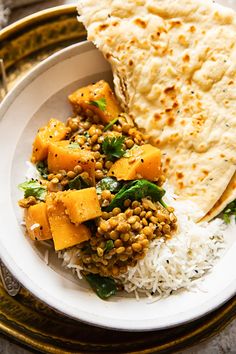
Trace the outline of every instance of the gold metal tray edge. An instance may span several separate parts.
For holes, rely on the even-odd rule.
[[[65,326],[77,326],[83,329],[94,328],[66,318],[55,313],[30,295],[27,291],[23,289],[20,295],[15,298],[9,298],[0,284],[0,332],[29,347],[47,353],[53,353],[57,354],[68,353],[97,353],[112,350],[110,344],[102,343],[95,348],[96,344],[80,340],[72,339],[62,338],[62,346],[56,342],[56,337],[51,336],[52,343],[47,342],[49,338],[44,331],[46,328],[36,328],[29,320],[27,324],[17,318],[17,311],[22,315],[29,317],[32,315],[35,319],[42,317],[42,326],[45,325],[45,313],[48,313],[48,323],[54,320],[56,316],[63,321],[65,321]],[[6,41],[13,42],[17,45],[21,45],[22,41],[27,41],[27,37],[34,38],[36,28],[43,33],[46,44],[37,48],[33,45],[31,49],[26,53],[14,57],[7,67],[10,74],[10,81],[14,81],[18,76],[24,72],[26,65],[28,70],[31,63],[32,66],[44,57],[66,44],[75,42],[84,38],[86,32],[82,26],[77,23],[76,16],[76,6],[66,5],[41,11],[25,18],[6,28],[0,32],[1,40],[6,43]],[[139,348],[137,343],[131,343],[136,338],[130,334],[130,340],[126,344],[121,342],[120,348],[116,347],[116,352],[133,354],[142,353],[146,354],[151,353],[169,353],[200,342],[218,333],[236,317],[236,297],[234,297],[220,308],[201,319],[185,325],[181,328],[166,330],[169,334],[168,340],[162,332],[156,332],[151,336],[152,344],[157,336],[156,343],[150,346],[147,342],[145,349],[145,337],[143,341],[136,340],[143,345]],[[68,32],[63,36],[56,37],[63,27],[68,25],[69,22],[71,25]],[[109,331],[101,329],[93,329],[99,335],[106,335]],[[51,32],[52,37],[44,36],[51,28],[57,29]],[[160,336],[162,341],[157,342]],[[77,345],[77,349],[72,349]]]
[[[23,18],[9,25],[1,30],[1,40],[5,40],[9,37],[11,37],[17,32],[32,24],[37,24],[35,23],[41,22],[42,19],[45,20],[49,18],[53,15],[53,16],[58,15],[63,15],[76,13],[76,6],[74,5],[60,5],[62,6],[58,6],[40,11]]]

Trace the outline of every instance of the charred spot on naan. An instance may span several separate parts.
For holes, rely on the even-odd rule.
[[[184,178],[184,174],[181,172],[176,172],[176,175],[177,179],[183,179]]]
[[[140,18],[136,18],[134,21],[134,24],[144,29],[147,27],[147,22]]]

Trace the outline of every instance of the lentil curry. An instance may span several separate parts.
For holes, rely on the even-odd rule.
[[[82,267],[84,276],[100,297],[105,299],[122,287],[116,277],[127,272],[128,267],[133,267],[146,253],[152,240],[159,237],[170,238],[177,228],[177,222],[173,208],[166,205],[162,199],[165,192],[161,186],[165,180],[161,167],[161,151],[149,143],[148,137],[138,130],[133,121],[127,114],[122,113],[110,86],[102,80],[94,84],[79,89],[68,97],[74,112],[65,124],[54,118],[50,119],[47,125],[39,129],[34,141],[31,160],[35,165],[40,174],[40,178],[23,182],[19,187],[24,193],[24,198],[18,202],[20,207],[24,208],[27,233],[31,239],[37,241],[52,240],[56,251],[62,251],[72,247],[77,247],[77,263]]]

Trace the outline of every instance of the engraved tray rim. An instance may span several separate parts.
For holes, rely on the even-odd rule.
[[[131,346],[126,353],[153,353],[154,351],[159,353],[172,352],[206,339],[217,333],[236,317],[236,297],[234,297],[220,308],[198,320],[183,326],[185,330],[175,335],[171,332],[172,337],[162,343],[156,343],[149,347],[144,347],[138,348],[137,345]],[[78,353],[91,352],[95,348],[87,343],[85,350],[85,343],[79,342],[78,350],[75,351],[70,345],[70,341],[65,340],[63,349],[56,343],[47,341],[44,333],[33,327],[24,327],[25,323],[21,323],[17,318],[12,317],[14,309],[12,313],[2,310],[0,305],[0,332],[33,349],[49,353],[67,353],[74,352]],[[46,28],[48,22],[53,18],[61,16],[63,21],[74,16],[76,7],[73,5],[63,5],[41,11],[22,19],[7,27],[0,32],[3,42],[18,38],[17,37],[28,33],[36,28],[41,26]],[[14,299],[9,297],[4,291],[0,283],[0,300],[4,299],[9,306],[10,302],[15,308],[15,313],[23,311],[27,311],[27,301],[33,302],[33,311],[40,315],[40,307],[37,302],[26,290],[22,289],[22,294]],[[8,66],[11,72],[14,72],[13,68],[15,64],[25,60],[37,52],[34,47],[25,54],[18,56],[16,61],[11,62]],[[56,41],[49,42],[49,44],[41,47],[39,49],[51,48],[51,46],[60,44],[64,41],[67,43],[68,38],[63,38]],[[71,33],[68,40],[74,40],[78,38],[78,33]],[[74,321],[66,318],[65,322],[72,322]],[[105,345],[106,351],[112,348]],[[19,302],[24,298],[23,305]],[[84,37],[84,32],[79,36]],[[159,335],[160,331],[155,333]],[[121,348],[119,352],[123,352]],[[62,320],[65,317],[61,316]],[[81,325],[78,321],[78,326]],[[139,331],[138,335],[142,334]],[[35,304],[37,305],[35,310]]]

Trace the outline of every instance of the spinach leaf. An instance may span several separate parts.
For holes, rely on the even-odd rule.
[[[89,104],[97,107],[103,111],[105,111],[107,103],[106,104],[106,99],[104,98],[99,98],[101,99],[89,101]]]
[[[37,163],[36,166],[37,169],[41,176],[45,179],[49,178],[48,177],[48,172],[49,174],[47,163],[46,161],[41,161]]]
[[[41,201],[44,201],[47,193],[46,189],[47,188],[43,186],[36,180],[29,180],[18,185],[18,188],[23,191],[24,191],[24,198],[26,198],[30,196],[34,196],[37,199]]]
[[[123,209],[123,204],[126,199],[135,200],[140,200],[145,197],[150,197],[154,201],[158,201],[165,207],[166,207],[165,203],[162,201],[162,197],[163,197],[165,193],[164,189],[144,179],[133,181],[132,181],[124,185],[116,195],[107,208],[107,212],[113,210],[113,208],[118,207],[122,209]]]
[[[224,209],[222,213],[223,217],[224,220],[226,224],[229,224],[230,222],[230,216],[233,215],[235,216],[235,222],[236,220],[236,198],[235,200],[228,204],[225,209]]]
[[[78,190],[90,187],[90,185],[86,182],[85,181],[81,176],[76,176],[75,178],[69,181],[68,186],[69,189],[76,189]]]
[[[117,193],[120,189],[122,184],[114,178],[109,177],[105,177],[98,182],[96,186],[96,192],[99,194],[101,194],[103,190],[109,190],[110,192]]]
[[[104,153],[107,157],[109,159],[118,158],[122,157],[125,153],[124,147],[123,146],[125,138],[124,136],[119,136],[117,137],[106,137],[103,142],[102,145],[102,149]]]
[[[103,131],[105,132],[111,128],[119,119],[119,117],[117,117],[111,121],[104,127]]]
[[[106,244],[104,250],[106,252],[108,252],[114,248],[114,244],[113,240],[109,240],[105,242],[107,243]]]
[[[85,276],[86,280],[87,280],[91,287],[95,292],[101,299],[105,300],[111,296],[116,294],[117,290],[116,284],[114,280],[112,278],[104,277],[99,276],[101,275],[93,274],[89,274]]]

